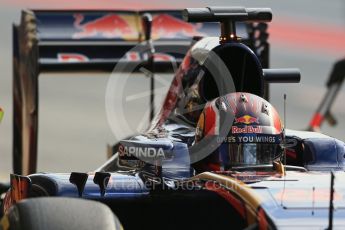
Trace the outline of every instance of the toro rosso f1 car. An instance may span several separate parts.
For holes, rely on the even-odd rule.
[[[11,176],[11,185],[3,200],[3,217],[1,223],[2,229],[115,229],[119,228],[132,229],[306,229],[345,228],[345,145],[342,141],[317,133],[284,129],[278,113],[267,100],[269,83],[296,83],[301,79],[297,69],[268,69],[267,23],[272,19],[271,9],[264,8],[218,7],[185,9],[182,14],[178,11],[116,12],[25,11],[23,15],[21,25],[14,27],[14,172]],[[150,128],[144,133],[121,141],[113,147],[115,153],[104,165],[89,173],[76,172],[68,173],[36,173],[37,139],[38,73],[45,70],[80,70],[90,69],[106,70],[123,61],[120,56],[126,55],[126,60],[159,71],[160,67],[168,65],[165,58],[159,59],[157,54],[176,60],[180,64],[161,109],[152,120]],[[164,53],[165,44],[185,49],[186,56],[180,57],[173,53]],[[147,47],[142,53],[126,53],[132,45],[142,41],[141,45]],[[209,36],[219,30],[221,34],[216,37]],[[109,22],[112,30],[105,26]],[[194,36],[192,44],[187,43]]]

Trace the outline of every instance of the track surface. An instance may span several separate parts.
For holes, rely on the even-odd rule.
[[[302,75],[302,84],[282,85],[278,84],[271,87],[271,101],[282,115],[283,93],[287,93],[287,126],[291,129],[305,129],[309,121],[325,92],[324,84],[334,62],[339,59],[345,57],[345,2],[341,0],[326,1],[320,0],[293,0],[277,2],[273,1],[232,1],[234,5],[244,5],[248,7],[271,7],[274,13],[274,18],[270,28],[271,32],[270,40],[272,45],[271,67],[276,68],[296,67],[301,69]],[[112,144],[116,141],[107,121],[105,109],[105,91],[109,75],[40,75],[40,102],[39,161],[38,165],[39,171],[87,171],[98,167],[106,158],[106,143]],[[69,7],[77,8],[79,1],[73,1],[73,5],[64,0],[53,6],[43,1],[33,1],[30,5],[21,1],[11,1],[5,0],[0,2],[0,27],[1,31],[0,44],[0,65],[1,69],[0,92],[0,105],[5,111],[5,116],[0,128],[0,176],[9,173],[11,169],[12,117],[12,90],[11,41],[11,22],[18,22],[20,9],[28,7],[35,8],[65,8]],[[126,116],[133,130],[126,133],[120,134],[124,137],[134,131],[142,119],[149,120],[144,115],[148,102],[148,97],[137,100],[132,100],[125,104]],[[345,91],[342,90],[332,110],[340,124],[334,128],[324,125],[323,132],[338,138],[345,140]],[[140,75],[136,75],[127,82],[125,91],[128,96],[137,94],[148,89],[149,83],[148,79]],[[185,6],[230,5],[229,1],[195,1],[191,1]],[[158,87],[163,87],[162,94],[157,97],[157,102],[164,97],[164,88],[165,84],[157,83]],[[111,1],[102,0],[97,7],[105,8]],[[161,2],[152,0],[152,5],[163,7]],[[175,7],[182,8],[186,5],[180,0]],[[170,80],[172,76],[162,76],[162,80]]]

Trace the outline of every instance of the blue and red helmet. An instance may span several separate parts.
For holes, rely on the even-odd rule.
[[[196,144],[206,137],[212,137],[217,143],[217,148],[207,157],[202,161],[212,164],[212,170],[217,170],[213,165],[219,165],[218,170],[225,170],[238,166],[246,166],[271,164],[275,161],[280,159],[283,153],[281,145],[283,140],[283,127],[278,112],[269,102],[258,96],[248,93],[233,93],[217,98],[206,105],[198,121],[196,132]],[[228,128],[221,126],[225,123],[223,119],[233,119]],[[208,170],[206,164],[199,164],[207,168],[200,171]]]

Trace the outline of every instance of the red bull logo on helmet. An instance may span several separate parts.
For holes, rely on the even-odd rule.
[[[94,37],[117,38],[121,38],[127,40],[138,40],[138,32],[136,27],[135,18],[136,17],[128,15],[108,14],[88,22],[84,22],[85,16],[82,14],[74,14],[75,20],[74,24],[75,28],[81,30],[72,36],[77,39]]]
[[[255,117],[253,117],[249,115],[244,115],[244,116],[237,118],[235,118],[235,123],[239,123],[248,125],[251,124],[259,124],[259,119]]]
[[[246,133],[262,133],[263,131],[262,132],[262,127],[258,126],[259,127],[248,126],[242,127],[244,128],[240,127],[232,126],[232,132],[233,134]]]

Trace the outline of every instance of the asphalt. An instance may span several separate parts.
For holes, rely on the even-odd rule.
[[[149,80],[142,75],[135,75],[127,80],[124,91],[123,100],[127,102],[120,105],[114,103],[114,107],[122,106],[125,110],[124,115],[130,127],[126,132],[113,133],[107,119],[105,104],[105,94],[110,74],[89,74],[44,74],[40,75],[39,148],[38,170],[54,172],[75,171],[86,171],[94,169],[106,160],[107,144],[113,144],[118,139],[136,132],[137,126],[147,120],[148,97],[132,100],[126,96],[139,94],[149,89]],[[325,92],[325,82],[335,61],[345,56],[345,50],[333,50],[327,53],[327,46],[333,42],[318,44],[313,36],[305,45],[297,40],[281,39],[272,33],[270,37],[271,45],[271,68],[284,68],[295,67],[300,69],[302,73],[302,80],[300,84],[283,85],[281,84],[271,85],[271,102],[283,115],[283,94],[287,93],[287,127],[291,129],[305,129]],[[306,32],[300,35],[306,37],[311,26],[326,32],[330,27],[334,31],[345,31],[345,2],[341,0],[326,1],[320,0],[308,0],[270,1],[261,1],[227,1],[189,1],[186,6],[221,5],[244,5],[248,7],[271,7],[274,13],[274,19],[278,24],[272,26],[275,30],[280,28],[278,21],[289,24],[293,28],[286,33],[293,33],[294,24],[306,28]],[[12,132],[12,90],[11,23],[18,21],[20,9],[24,7],[41,7],[48,8],[47,4],[39,1],[33,1],[32,5],[18,1],[10,2],[6,0],[0,3],[0,65],[1,69],[0,82],[0,105],[5,111],[4,119],[0,127],[0,175],[7,175],[11,170]],[[339,123],[336,127],[329,127],[326,123],[321,130],[326,134],[345,140],[345,108],[343,104],[345,93],[343,89],[339,95],[332,110]],[[163,75],[157,85],[163,88],[156,97],[157,104],[163,99],[167,81],[171,81],[171,76]],[[184,7],[183,1],[177,1],[178,7]],[[329,34],[330,39],[338,34]],[[118,121],[119,127],[125,121]],[[62,7],[54,4],[55,9]]]

